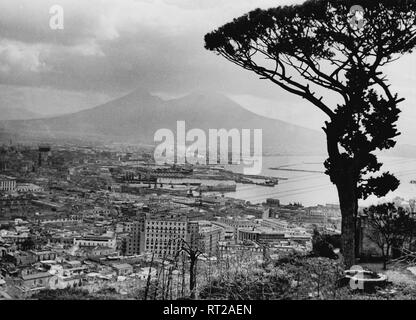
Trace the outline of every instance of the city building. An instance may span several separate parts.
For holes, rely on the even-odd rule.
[[[98,247],[96,246],[115,248],[116,246],[116,241],[115,237],[108,236],[104,235],[100,236],[92,235],[85,235],[87,236],[75,237],[74,238],[74,245],[76,245],[80,247]]]
[[[246,228],[238,229],[238,242],[243,243],[248,241],[251,242],[260,243],[264,244],[274,242],[281,241],[285,239],[285,234],[281,232],[268,228],[261,227],[253,228]]]
[[[16,190],[16,179],[13,177],[8,176],[4,175],[0,175],[0,191],[4,191],[11,192]]]
[[[50,251],[38,251],[32,250],[28,253],[31,254],[36,262],[38,262],[46,260],[53,260],[57,257],[56,252]]]
[[[150,216],[149,213],[146,217],[144,230],[145,234],[144,240],[145,246],[145,250],[154,254],[159,257],[172,257],[180,251],[182,243],[187,240],[188,230],[188,222],[185,216],[170,215]]]
[[[145,237],[144,230],[145,223],[144,225],[144,219],[140,219],[140,220],[129,223],[128,228],[129,233],[125,240],[125,250],[124,254],[128,256],[135,255],[137,255],[141,253],[145,250],[144,245],[144,235]]]
[[[54,276],[48,272],[37,272],[35,273],[22,275],[21,278],[21,285],[31,290],[36,291],[43,289],[49,288],[50,279],[54,277]]]
[[[190,232],[189,237],[192,244],[197,246],[198,249],[204,253],[209,256],[216,256],[218,252],[219,248],[219,243],[225,239],[225,233],[224,229],[219,226],[214,224],[209,221],[195,221],[189,223],[188,229]]]
[[[277,231],[286,232],[289,230],[289,226],[287,222],[282,220],[274,219],[270,218],[272,219],[262,219],[261,224],[262,227],[266,227]]]
[[[279,199],[269,198],[267,199],[266,200],[266,205],[270,206],[274,206],[279,207],[280,205],[280,201]]]
[[[41,167],[41,166],[49,164],[49,161],[51,153],[51,147],[47,145],[40,145],[38,149],[38,166]]]
[[[124,263],[120,264],[113,264],[112,268],[113,267],[115,269],[118,276],[125,276],[130,274],[133,273],[133,268],[130,264]]]
[[[44,188],[41,187],[34,184],[28,183],[18,183],[16,187],[16,191],[21,192],[40,192],[44,191]]]

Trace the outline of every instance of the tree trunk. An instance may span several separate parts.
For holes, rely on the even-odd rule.
[[[355,167],[354,159],[345,157],[345,154],[341,154],[338,147],[338,138],[339,134],[335,123],[326,122],[326,128],[323,128],[326,134],[327,138],[328,163],[326,163],[327,171],[332,183],[336,185],[338,193],[340,207],[342,219],[341,232],[342,255],[343,255],[345,268],[348,269],[355,264],[355,242],[356,224],[355,222],[358,210],[357,183],[357,171]]]
[[[353,186],[349,186],[346,184],[337,185],[341,212],[342,217],[341,230],[342,256],[343,254],[345,268],[348,269],[355,264],[355,237],[356,229],[355,218],[357,214],[358,207],[357,206],[357,199],[355,195],[355,191]]]
[[[389,259],[390,249],[390,245],[387,245],[386,250],[386,251],[383,255],[383,270],[387,270],[387,263]]]
[[[383,264],[383,270],[386,270],[387,268],[387,257],[385,253],[384,247],[385,246],[381,247],[382,254]]]
[[[196,266],[197,257],[191,254],[190,259],[190,295],[191,299],[195,299],[195,292],[196,280],[196,276],[195,272]]]

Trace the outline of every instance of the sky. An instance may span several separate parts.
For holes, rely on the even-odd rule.
[[[0,103],[12,106],[14,101],[21,99],[39,101],[35,97],[51,98],[52,103],[28,103],[24,106],[45,115],[71,112],[99,104],[140,87],[164,97],[173,97],[200,90],[224,93],[248,109],[257,113],[319,130],[326,117],[305,102],[245,70],[241,70],[224,59],[204,49],[203,37],[207,33],[238,16],[256,8],[267,8],[283,4],[302,3],[295,0],[67,0],[0,0]],[[403,134],[399,139],[400,143],[415,144],[416,130],[416,92],[413,88],[416,81],[416,54],[402,58],[386,70],[393,89],[407,99],[401,106],[403,111],[399,127]],[[52,30],[49,24],[52,15],[49,11],[53,5],[61,5],[64,15],[64,29]]]

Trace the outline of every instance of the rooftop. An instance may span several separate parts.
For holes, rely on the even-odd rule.
[[[42,278],[51,277],[52,275],[50,273],[46,272],[41,272],[39,273],[31,274],[22,276],[22,279],[25,280],[29,280]]]
[[[16,180],[16,178],[14,177],[9,176],[5,175],[0,175],[0,180]]]
[[[131,265],[126,263],[121,263],[123,264],[113,264],[113,267],[117,269],[121,269],[132,268],[132,266]]]

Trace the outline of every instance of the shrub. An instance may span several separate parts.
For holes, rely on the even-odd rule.
[[[332,259],[336,259],[338,258],[337,254],[335,254],[334,250],[339,243],[338,244],[338,239],[332,236],[328,235],[322,235],[317,231],[315,229],[314,234],[312,239],[313,253],[313,254],[319,257],[324,257]]]
[[[343,292],[340,288],[339,281],[343,276],[343,269],[337,261],[326,258],[305,256],[297,254],[292,254],[282,258],[270,266],[261,269],[253,270],[248,274],[238,273],[214,278],[211,282],[200,290],[200,298],[205,299],[268,300],[311,299],[338,299]]]

